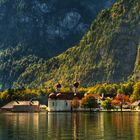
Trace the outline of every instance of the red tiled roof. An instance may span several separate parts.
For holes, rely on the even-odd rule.
[[[77,93],[75,96],[75,93],[71,92],[64,92],[62,93],[55,93],[56,98],[56,99],[63,100],[71,100],[75,97],[79,98],[77,99],[81,99],[85,96],[84,95],[83,93]],[[49,96],[50,99],[55,99],[55,98],[51,98],[51,93]]]
[[[97,99],[102,98],[99,94],[93,94],[93,96]]]
[[[49,98],[54,99],[56,99],[56,94],[55,93],[51,93],[50,95],[49,93]]]

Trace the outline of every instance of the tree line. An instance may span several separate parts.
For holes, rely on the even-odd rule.
[[[125,95],[130,98],[129,99],[130,102],[133,102],[140,99],[140,82],[136,82],[130,81],[129,82],[117,84],[113,84],[103,83],[95,84],[94,86],[90,87],[79,87],[78,90],[79,95],[80,93],[93,94],[97,94],[101,95],[104,94],[104,96],[116,96],[117,94],[124,95]],[[14,99],[21,100],[28,100],[34,97],[38,97],[43,95],[47,97],[48,94],[52,92],[55,92],[55,87],[49,87],[43,86],[45,87],[35,88],[37,89],[31,88],[23,88],[25,87],[18,89],[8,89],[0,92],[0,105],[2,105],[12,100],[16,100]],[[73,88],[71,87],[63,87],[63,85],[60,91],[61,93],[65,92],[70,93],[68,92],[73,92]]]

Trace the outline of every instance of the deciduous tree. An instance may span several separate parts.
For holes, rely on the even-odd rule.
[[[97,101],[93,95],[92,94],[88,94],[90,95],[86,95],[82,100],[81,103],[82,107],[86,108],[90,108],[90,110],[91,112],[91,108],[95,108],[99,105],[97,105]]]

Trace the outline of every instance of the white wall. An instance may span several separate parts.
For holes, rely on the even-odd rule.
[[[49,99],[48,102],[48,111],[71,111],[71,100],[55,100]]]
[[[80,107],[75,109],[74,108],[71,110],[71,104],[72,100],[55,100],[49,99],[48,102],[48,111],[72,111],[72,110],[75,111],[90,111],[90,110],[89,108],[82,108],[81,105],[81,100],[79,101],[80,103]],[[93,111],[98,110],[94,108],[90,109]],[[66,104],[67,102],[67,106]]]

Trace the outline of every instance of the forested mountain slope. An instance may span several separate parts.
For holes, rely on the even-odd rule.
[[[74,47],[69,49],[64,53],[58,56],[51,59],[43,64],[34,64],[29,66],[26,70],[18,79],[18,83],[27,84],[33,86],[46,81],[48,85],[49,84],[58,81],[62,82],[64,84],[68,84],[72,83],[75,79],[79,80],[81,84],[86,86],[94,84],[96,82],[114,82],[118,83],[127,80],[129,76],[134,75],[139,66],[138,60],[139,56],[138,50],[140,41],[140,0],[118,0],[111,8],[103,11],[99,14],[92,24],[88,32],[84,36],[81,40],[79,44]]]
[[[57,55],[74,45],[77,44],[89,27],[92,21],[100,10],[111,6],[114,0],[99,0],[101,1],[95,0],[58,0],[0,0],[0,52],[0,82],[3,86],[4,89],[10,87],[13,82],[16,81],[20,74],[23,73],[26,68],[31,64],[38,63],[38,59],[42,58],[45,60]]]

